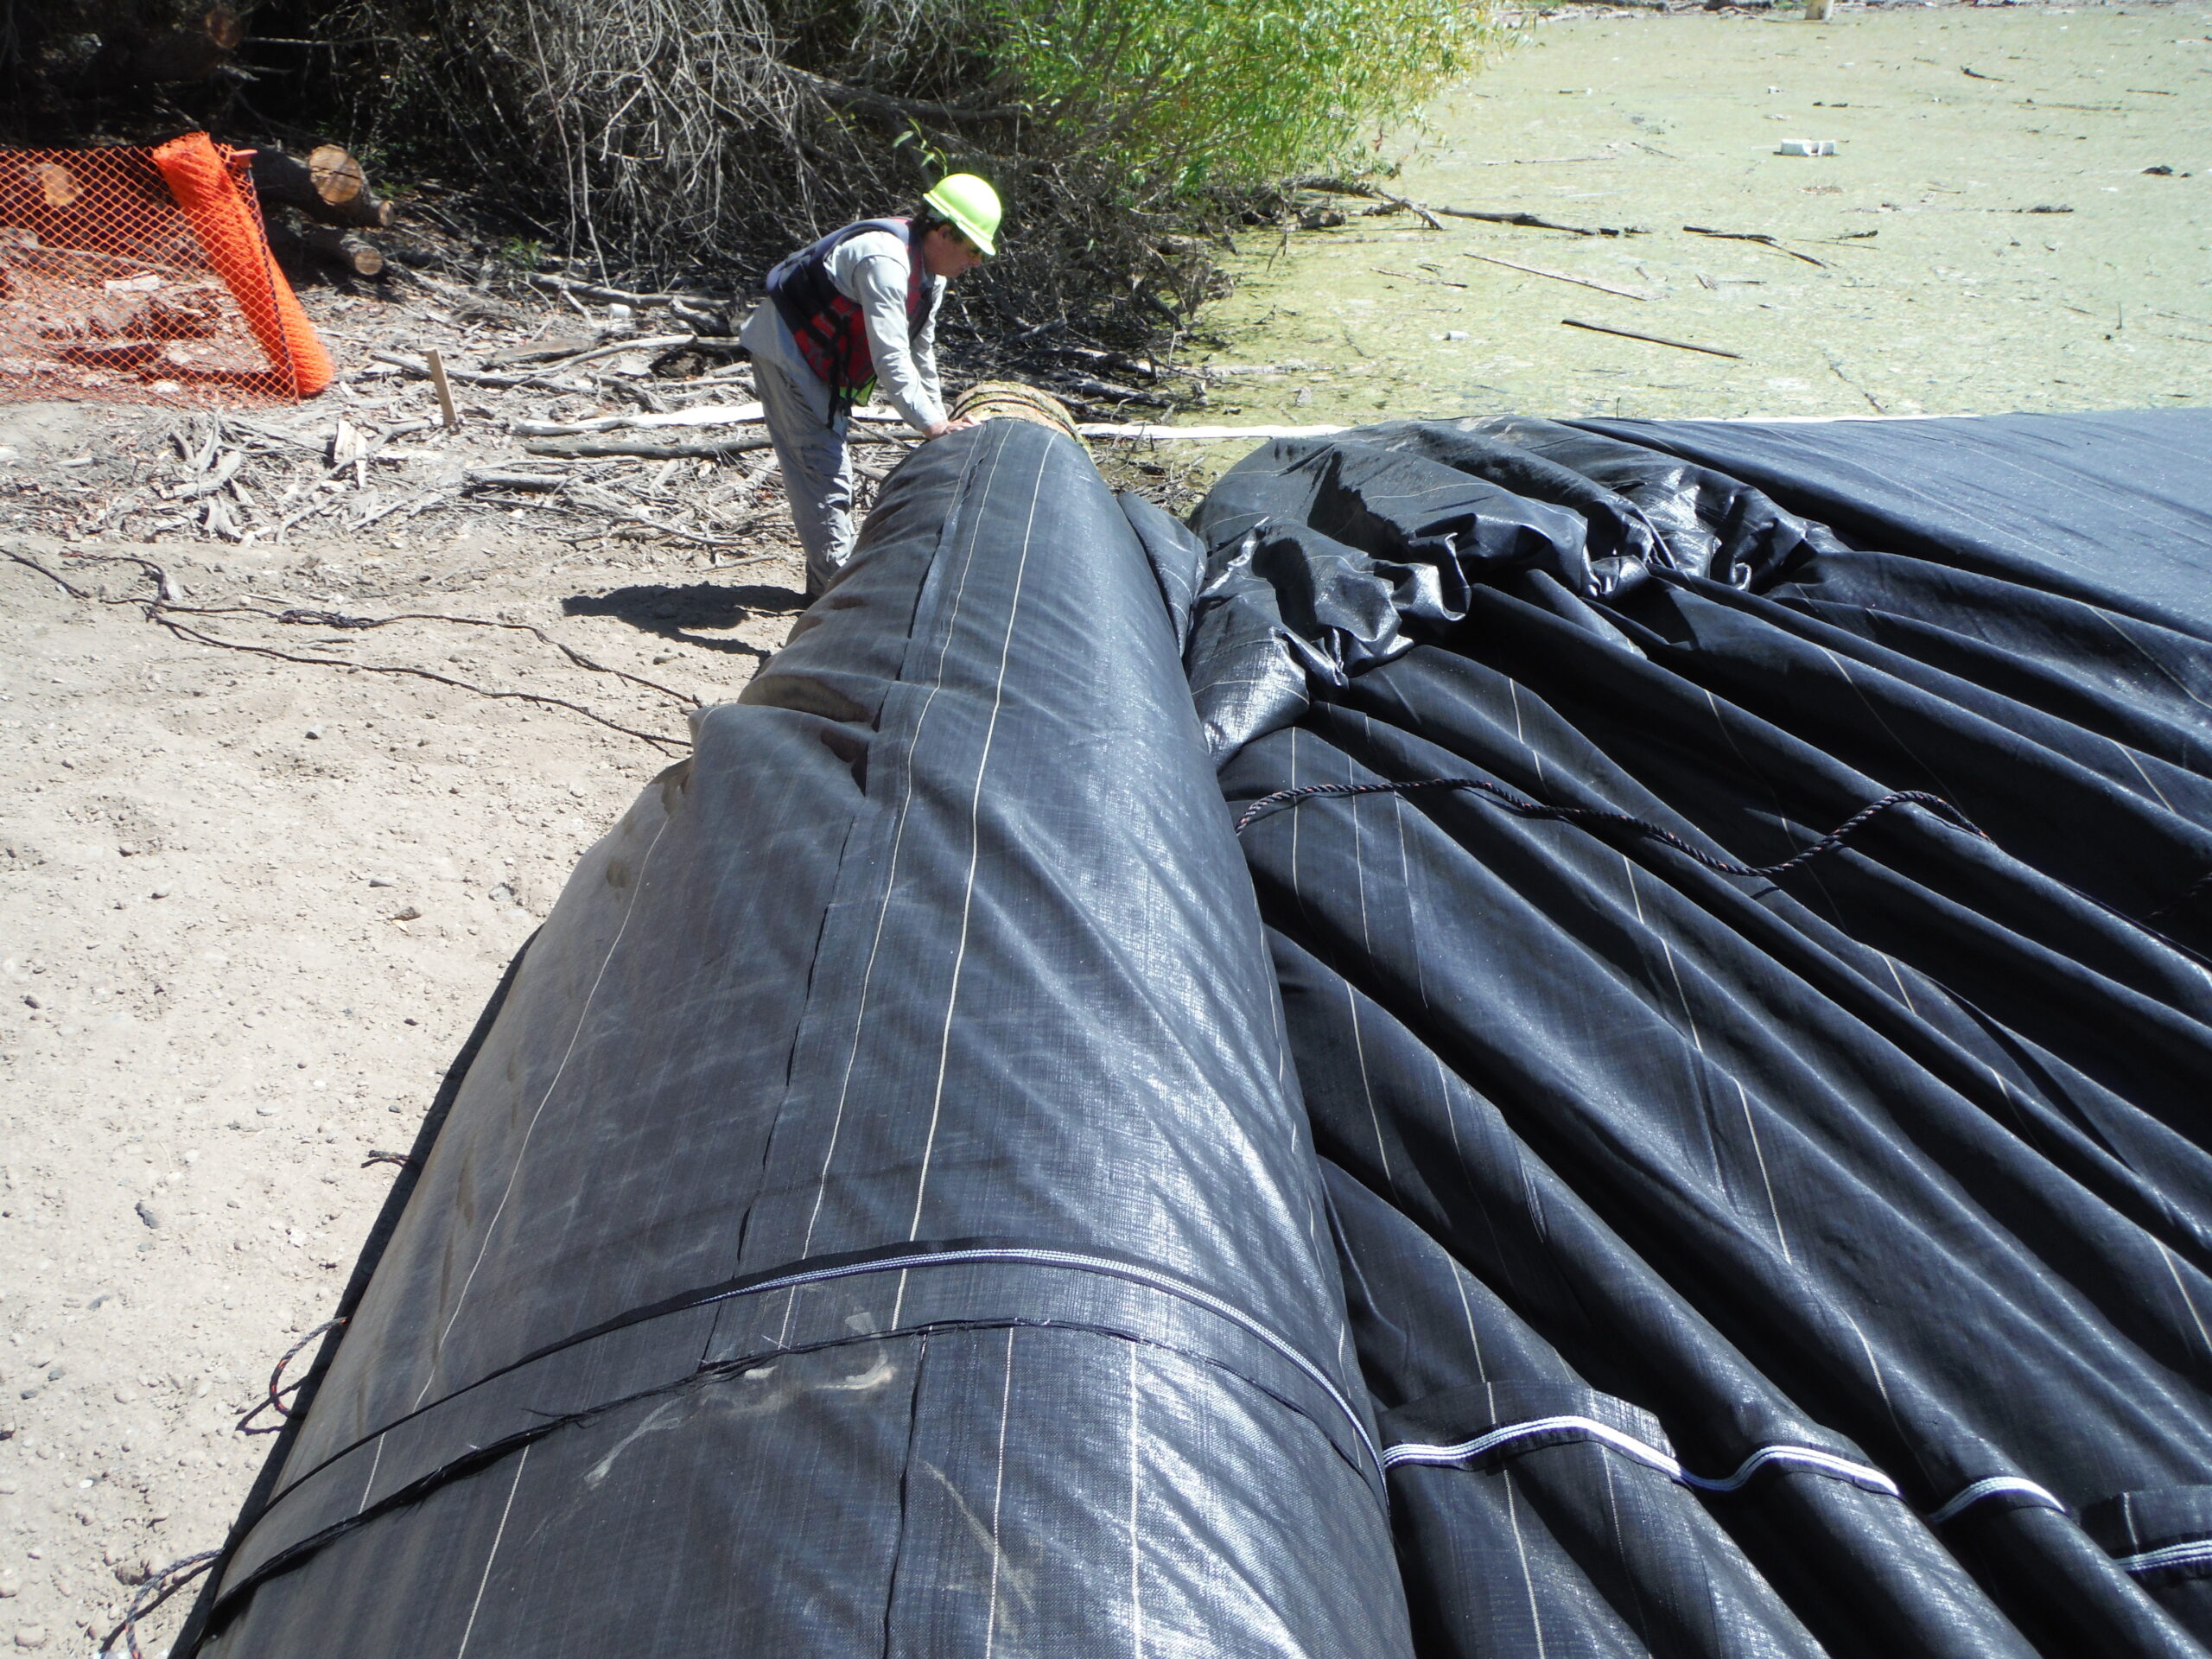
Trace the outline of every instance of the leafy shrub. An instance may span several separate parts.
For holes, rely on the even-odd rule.
[[[1462,0],[1003,0],[995,17],[991,54],[1064,139],[1084,150],[1104,150],[1139,184],[1166,183],[1180,194],[1201,186],[1263,184],[1302,169],[1345,162],[1370,126],[1406,115],[1443,79],[1470,68],[1491,32],[1483,14]]]
[[[419,176],[442,175],[531,213],[577,251],[617,266],[735,268],[755,276],[791,245],[854,217],[909,206],[943,169],[960,167],[990,176],[1009,204],[1005,253],[963,297],[965,308],[1018,329],[1078,311],[1129,336],[1180,317],[1213,286],[1205,243],[1176,234],[1227,197],[1311,166],[1343,165],[1375,126],[1406,114],[1444,78],[1468,67],[1492,35],[1480,0],[274,0],[279,10],[312,9],[332,53],[323,95],[302,101],[318,124],[351,99],[351,139]]]

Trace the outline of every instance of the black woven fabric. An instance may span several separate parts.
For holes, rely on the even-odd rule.
[[[1227,474],[1196,519],[1211,556],[1193,611],[1190,672],[1231,807],[1313,784],[1480,776],[1535,801],[1632,815],[1734,864],[1776,864],[1890,791],[1923,791],[1956,806],[1989,840],[1904,807],[1774,883],[1716,874],[1659,842],[1520,817],[1464,790],[1299,800],[1244,831],[1333,1207],[1362,1369],[1382,1421],[1417,1646],[1433,1654],[2184,1655],[2212,1636],[2212,1189],[2204,1081],[2212,1072],[2212,418],[2175,415],[1770,427],[1513,422],[1371,428],[1334,441],[1271,444]]]
[[[588,857],[482,1024],[184,1645],[226,1659],[574,1659],[692,1654],[1664,1659],[2176,1659],[2212,1652],[2212,418],[2171,415],[1812,425],[1397,424],[1261,450],[1224,477],[1190,527],[1111,494],[1069,439],[1007,421],[921,447],[888,483],[855,562],[738,703],[700,716],[696,747]]]
[[[264,1498],[245,1521],[205,1606],[199,1651],[232,1659],[765,1655],[1407,1654],[1379,1465],[1259,918],[1185,689],[1168,603],[1194,576],[1198,549],[1172,520],[1128,517],[1072,440],[1002,421],[924,447],[887,486],[855,561],[739,702],[699,718],[695,757],[669,772],[583,862],[513,980]]]

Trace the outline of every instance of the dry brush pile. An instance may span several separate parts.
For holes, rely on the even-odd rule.
[[[1233,222],[1276,181],[1309,168],[1371,162],[1378,127],[1406,114],[1442,78],[1468,67],[1496,35],[1477,0],[289,0],[326,48],[289,84],[315,108],[344,110],[347,138],[397,177],[433,175],[490,194],[535,216],[545,242],[591,260],[599,273],[750,288],[782,251],[858,214],[907,207],[942,171],[960,167],[991,176],[1009,203],[1005,252],[966,297],[967,326],[992,339],[1068,329],[1122,348],[1175,336],[1217,283],[1208,229]]]

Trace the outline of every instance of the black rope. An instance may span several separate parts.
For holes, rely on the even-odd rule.
[[[1428,789],[1472,790],[1520,817],[1573,823],[1588,829],[1624,831],[1663,843],[1720,874],[1774,880],[1840,846],[1863,825],[1888,809],[1904,804],[1920,805],[1955,827],[1983,840],[1990,839],[1954,806],[1939,797],[1916,791],[1893,791],[1870,804],[1811,846],[1776,864],[1752,868],[1709,855],[1660,826],[1629,815],[1595,809],[1555,806],[1522,797],[1491,780],[1470,778],[1436,778],[1408,781],[1316,785],[1278,791],[1254,801],[1235,822],[1235,832],[1239,835],[1257,818],[1309,799],[1403,793]]]
[[[289,1417],[292,1410],[282,1396],[296,1390],[302,1384],[296,1382],[287,1385],[283,1381],[286,1368],[296,1357],[313,1341],[327,1332],[345,1325],[348,1321],[342,1317],[324,1322],[308,1332],[281,1357],[270,1376],[266,1399],[255,1406],[238,1424],[239,1432],[264,1433],[274,1431],[250,1429],[247,1426],[264,1410],[273,1408],[279,1417]]]
[[[215,1549],[188,1555],[160,1568],[143,1581],[121,1623],[100,1643],[99,1654],[110,1654],[119,1637],[124,1642],[129,1659],[145,1659],[137,1640],[137,1623],[185,1585],[206,1573],[222,1553]]]

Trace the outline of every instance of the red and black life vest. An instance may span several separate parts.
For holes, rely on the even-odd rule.
[[[876,378],[861,306],[838,289],[828,272],[828,256],[842,243],[861,234],[880,232],[893,235],[909,249],[910,270],[906,303],[910,342],[923,331],[934,302],[938,289],[912,249],[911,220],[901,217],[861,221],[845,226],[781,261],[767,276],[767,291],[810,368],[830,387],[834,400],[851,404],[862,401]]]

